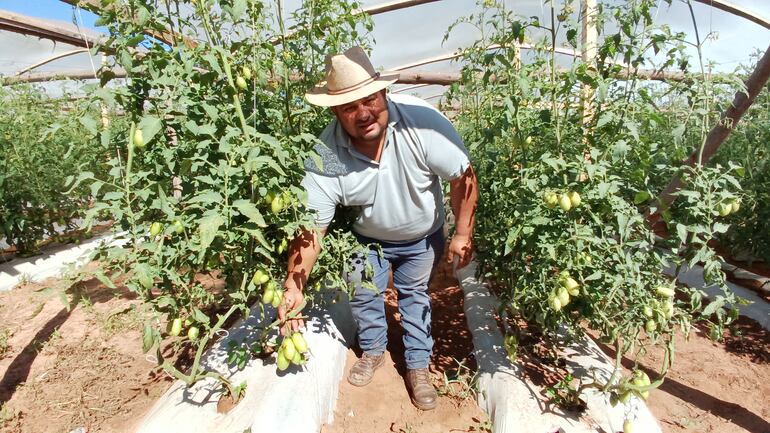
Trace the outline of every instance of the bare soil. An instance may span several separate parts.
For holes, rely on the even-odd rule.
[[[472,354],[472,337],[467,327],[463,310],[463,294],[456,279],[451,276],[451,266],[442,262],[432,280],[429,288],[432,300],[432,331],[434,339],[434,353],[429,367],[436,387],[440,394],[437,408],[430,411],[420,411],[411,404],[405,382],[404,347],[402,341],[403,332],[400,326],[395,289],[389,288],[386,294],[386,312],[389,325],[387,361],[378,369],[372,382],[364,387],[355,387],[347,382],[346,375],[360,354],[358,350],[349,352],[344,376],[341,384],[333,424],[323,426],[321,433],[349,433],[380,432],[413,433],[482,432],[489,431],[488,417],[477,405],[472,389],[476,366]]]
[[[156,363],[142,352],[140,333],[142,320],[135,297],[123,287],[112,291],[94,280],[81,285],[74,294],[70,293],[71,309],[67,308],[55,289],[57,281],[52,279],[42,283],[30,283],[0,294],[0,330],[9,335],[0,364],[0,431],[11,433],[65,433],[82,426],[89,432],[130,432],[143,415],[171,383],[170,377],[155,368]],[[169,346],[163,353],[173,360],[175,355]]]
[[[78,427],[86,427],[88,432],[131,432],[172,380],[141,352],[140,330],[142,323],[137,300],[126,289],[109,290],[94,280],[83,285],[69,311],[56,294],[43,289],[55,286],[56,280],[40,284],[28,284],[0,295],[0,433],[67,433]],[[488,417],[477,408],[472,388],[475,370],[471,340],[463,313],[461,290],[444,265],[432,281],[434,353],[430,368],[441,395],[437,409],[423,413],[412,406],[404,382],[403,348],[394,292],[386,296],[390,328],[389,359],[368,386],[357,389],[342,379],[334,424],[322,426],[323,433],[394,432],[398,433],[461,432],[481,432],[489,430]],[[652,391],[648,403],[666,433],[744,433],[770,433],[770,332],[743,317],[722,342],[710,342],[704,329],[694,329],[688,339],[678,334],[674,364],[661,388]],[[641,363],[651,377],[662,362],[662,350],[651,348]],[[535,362],[526,372],[546,386],[559,380]],[[185,361],[185,355],[166,347],[163,355]],[[348,356],[348,370],[358,355],[351,350]],[[632,368],[631,361],[624,359],[624,367]],[[612,349],[604,348],[613,357]]]
[[[726,433],[770,433],[770,336],[769,332],[750,319],[741,318],[722,342],[713,342],[708,337],[708,329],[697,328],[691,332],[688,340],[681,332],[676,339],[676,352],[673,365],[661,387],[651,392],[648,401],[648,405],[663,427],[664,432],[677,433],[709,433],[713,432]],[[663,363],[663,350],[656,349],[649,351],[642,365],[650,376]],[[625,366],[630,367],[631,363],[625,359]]]

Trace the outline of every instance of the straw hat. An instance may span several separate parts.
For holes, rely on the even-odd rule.
[[[382,74],[376,72],[364,50],[360,47],[356,46],[339,55],[327,56],[326,61],[326,80],[320,83],[304,95],[311,104],[322,106],[335,106],[345,104],[370,95],[383,89],[399,79],[399,73],[390,73]]]

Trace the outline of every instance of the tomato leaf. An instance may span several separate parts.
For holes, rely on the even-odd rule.
[[[208,324],[209,322],[209,317],[205,314],[199,309],[197,308],[193,308],[192,313],[192,317],[193,321],[199,324]]]
[[[255,204],[247,200],[241,199],[233,202],[233,206],[243,215],[247,217],[251,221],[260,227],[268,227],[263,217],[255,205]]]
[[[149,115],[145,115],[139,122],[138,127],[142,130],[143,136],[145,143],[150,143],[155,135],[161,130],[162,125],[162,121],[157,117]]]
[[[146,324],[143,329],[142,341],[143,345],[143,353],[147,353],[155,344],[155,332],[154,328],[150,325]]]
[[[200,238],[200,246],[202,250],[207,249],[211,244],[217,235],[220,227],[225,221],[221,215],[217,214],[212,214],[201,219],[199,228]]]

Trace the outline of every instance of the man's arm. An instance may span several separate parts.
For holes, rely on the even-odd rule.
[[[278,310],[278,317],[283,324],[286,320],[287,312],[300,307],[304,300],[303,291],[312,269],[316,262],[321,250],[321,238],[326,234],[326,229],[320,230],[304,230],[294,238],[289,247],[288,273],[284,286],[283,300]],[[303,319],[291,319],[287,322],[293,331],[297,331],[305,325]]]
[[[450,200],[456,226],[455,233],[451,240],[447,257],[448,262],[452,262],[456,256],[459,259],[458,268],[462,268],[470,262],[472,254],[472,239],[478,196],[478,188],[476,176],[471,165],[469,165],[465,172],[458,178],[450,182]]]

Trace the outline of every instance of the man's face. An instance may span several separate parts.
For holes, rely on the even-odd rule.
[[[385,94],[385,89],[376,93],[349,103],[332,107],[333,112],[353,142],[368,141],[379,139],[386,131],[388,120],[387,104]]]

